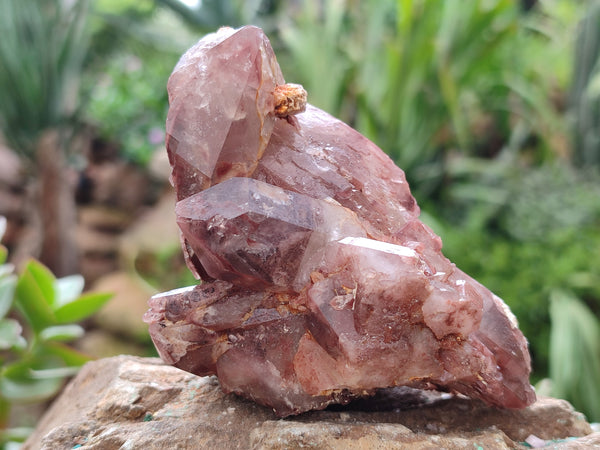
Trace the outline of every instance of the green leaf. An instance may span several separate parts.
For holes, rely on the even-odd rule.
[[[81,366],[92,359],[88,356],[60,342],[53,341],[51,342],[44,342],[41,346],[42,350],[48,354],[58,357],[68,366]]]
[[[30,378],[37,380],[49,379],[60,378],[64,378],[76,375],[80,368],[79,366],[73,366],[69,367],[60,367],[48,369],[38,370],[30,370]]]
[[[11,319],[2,319],[0,322],[0,349],[4,350],[9,349],[15,347],[23,347],[25,343],[23,338],[21,334],[22,332],[22,328],[20,324],[15,320]]]
[[[46,303],[50,305],[54,303],[55,299],[55,293],[54,286],[56,279],[50,270],[44,265],[38,261],[32,259],[26,265],[24,273],[30,273],[33,279],[39,287],[40,290],[46,300]]]
[[[600,419],[600,406],[597,401],[600,396],[600,388],[597,382],[600,378],[600,323],[585,303],[571,292],[560,289],[555,289],[551,292],[550,309],[552,324],[550,340],[550,375],[553,382],[553,395],[560,398],[564,398],[577,405],[579,410],[592,420]]]
[[[0,395],[11,401],[40,401],[48,398],[57,393],[63,383],[63,377],[36,379],[31,376],[31,371],[34,367],[28,362],[17,362],[4,368],[0,381]],[[52,367],[51,363],[46,357],[46,361],[35,361],[35,370],[41,370]]]
[[[0,277],[0,319],[4,317],[7,314],[11,307],[13,302],[16,283],[17,278],[13,275],[8,275],[10,276]]]
[[[0,216],[0,243],[6,231],[7,227],[7,221],[6,217],[2,216]]]
[[[4,264],[5,263],[8,256],[8,251],[6,247],[2,245],[0,245],[0,264]]]
[[[71,325],[61,325],[49,327],[41,331],[40,335],[40,339],[44,341],[48,341],[52,340],[57,341],[68,341],[76,339],[82,336],[86,332],[82,327],[78,325],[73,324]]]
[[[85,282],[83,276],[77,274],[55,280],[54,286],[55,292],[55,300],[52,308],[55,310],[77,299],[83,291]]]
[[[59,308],[54,311],[56,319],[60,324],[79,321],[90,316],[101,308],[113,295],[109,293],[89,293],[83,295],[75,300]]]
[[[43,379],[23,378],[16,378],[2,377],[0,380],[0,394],[6,398],[13,401],[41,401],[47,399],[57,393],[61,387],[63,382],[63,378],[49,378]]]
[[[40,263],[34,260],[30,260],[25,267],[23,272],[18,279],[16,289],[16,305],[25,318],[33,328],[36,333],[47,327],[55,324],[56,322],[51,306],[54,302],[54,276],[47,268]]]

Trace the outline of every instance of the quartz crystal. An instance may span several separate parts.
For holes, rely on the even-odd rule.
[[[167,122],[167,145],[177,197],[176,214],[187,264],[203,283],[153,296],[145,320],[160,355],[166,362],[199,375],[217,374],[222,388],[271,407],[282,417],[372,394],[378,389],[404,385],[463,394],[500,407],[523,408],[536,399],[529,381],[530,360],[526,341],[508,307],[497,296],[454,266],[441,252],[441,239],[419,220],[419,209],[411,194],[404,173],[377,146],[345,124],[306,102],[306,92],[299,86],[285,83],[269,41],[259,28],[249,26],[236,30],[225,28],[202,39],[181,58],[168,82],[170,106]]]

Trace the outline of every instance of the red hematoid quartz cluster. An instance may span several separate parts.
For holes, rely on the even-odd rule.
[[[306,94],[299,85],[286,85],[268,39],[259,28],[249,26],[236,30],[225,28],[202,39],[181,58],[168,83],[170,106],[167,122],[167,145],[177,197],[176,214],[188,266],[203,283],[153,296],[145,319],[158,352],[166,362],[199,375],[217,374],[223,390],[236,393],[271,407],[282,417],[372,394],[376,389],[402,385],[460,393],[505,408],[523,408],[536,400],[529,380],[530,360],[526,341],[507,306],[498,297],[454,266],[441,252],[442,240],[418,219],[419,211],[402,171],[378,147],[350,127],[317,108],[305,104]]]

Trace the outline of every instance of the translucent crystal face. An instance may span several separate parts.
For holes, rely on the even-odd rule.
[[[226,280],[252,287],[262,286],[282,290],[294,289],[294,284],[299,291],[308,280],[307,273],[295,283],[304,258],[319,256],[328,242],[347,236],[365,236],[364,232],[355,214],[350,210],[323,200],[316,199],[249,178],[231,178],[213,187],[178,202],[176,209],[178,223],[191,248],[194,252],[208,275],[216,279]]]
[[[183,56],[169,80],[170,109],[167,121],[167,143],[178,200],[176,211],[188,267],[204,281],[196,287],[153,296],[145,319],[160,355],[169,363],[201,375],[216,374],[224,391],[234,392],[273,408],[278,415],[284,416],[348,401],[381,388],[401,385],[458,392],[501,407],[524,408],[536,399],[529,381],[530,364],[527,343],[505,303],[442,256],[440,238],[418,219],[419,211],[402,171],[374,144],[348,126],[313,106],[304,106],[300,89],[285,84],[269,42],[259,28],[246,27],[237,30],[225,29],[203,39]]]
[[[270,112],[274,106],[273,92],[276,86],[284,83],[282,75],[267,37],[248,26],[236,32],[229,28],[223,28],[216,33],[208,36],[181,57],[168,83],[170,110],[166,125],[169,154],[173,169],[173,180],[180,199],[186,197],[222,180],[235,176],[248,176],[255,167],[269,140],[275,120]]]

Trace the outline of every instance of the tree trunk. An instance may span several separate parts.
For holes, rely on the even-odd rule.
[[[36,150],[36,156],[38,183],[37,197],[42,239],[39,259],[50,268],[56,276],[65,276],[79,272],[79,256],[75,237],[77,221],[73,182],[66,165],[60,135],[56,130],[49,130],[41,135]]]

